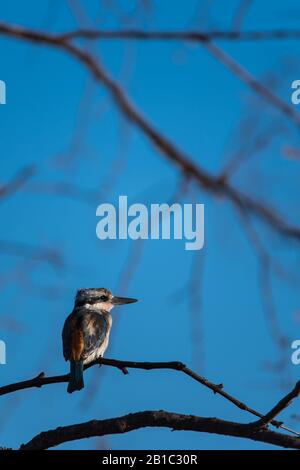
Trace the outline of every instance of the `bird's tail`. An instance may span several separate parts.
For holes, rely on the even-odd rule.
[[[67,390],[69,394],[77,390],[81,390],[84,386],[83,373],[83,361],[72,361],[71,359],[70,364],[70,377],[68,386]]]

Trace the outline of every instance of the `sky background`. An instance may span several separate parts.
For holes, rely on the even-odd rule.
[[[7,104],[0,107],[1,162],[0,184],[4,184],[22,169],[32,166],[36,174],[16,193],[0,200],[1,233],[0,242],[0,337],[7,344],[7,364],[0,367],[0,382],[5,384],[33,377],[42,371],[49,375],[65,373],[69,369],[62,356],[61,331],[65,318],[71,312],[76,289],[83,287],[107,287],[117,294],[137,297],[140,303],[113,310],[114,323],[107,357],[132,360],[159,361],[180,360],[215,383],[223,382],[227,391],[259,411],[268,411],[299,377],[300,368],[291,364],[291,341],[300,338],[299,265],[299,247],[253,221],[269,253],[288,275],[271,275],[273,299],[280,329],[287,341],[287,347],[279,349],[272,338],[262,295],[258,256],[243,227],[238,213],[225,199],[213,197],[192,183],[184,193],[180,192],[182,180],[179,170],[173,166],[137,131],[122,117],[102,86],[91,80],[86,70],[65,52],[0,36],[0,78],[7,84]],[[273,128],[271,141],[250,157],[233,176],[231,184],[277,208],[286,219],[299,225],[299,160],[287,157],[287,150],[300,148],[296,127],[256,95],[200,45],[185,43],[105,41],[91,44],[90,49],[121,84],[137,107],[153,124],[210,173],[217,175],[239,148],[247,152],[257,134]],[[174,371],[132,371],[125,377],[117,369],[91,368],[85,375],[86,388],[79,393],[66,394],[66,383],[21,391],[1,398],[0,423],[0,445],[15,448],[42,431],[68,424],[120,416],[131,412],[156,409],[248,422],[253,418],[188,378]],[[128,26],[159,30],[212,29],[232,30],[239,1],[91,1],[1,0],[1,21],[54,32],[63,32],[81,27],[119,28]],[[96,238],[96,207],[103,202],[117,203],[119,195],[127,195],[129,203],[197,202],[205,204],[205,248],[199,252],[185,251],[183,241],[148,240],[142,243],[128,240],[101,241]],[[281,97],[290,104],[291,82],[300,78],[299,41],[220,42],[220,46]],[[59,447],[66,449],[268,449],[267,445],[230,437],[159,429],[145,429],[126,434],[73,442]],[[296,1],[274,2],[254,0],[247,11],[242,28],[247,30],[299,27],[300,8]],[[281,415],[287,424],[299,429],[298,402]],[[57,262],[33,257],[49,251],[55,254]]]

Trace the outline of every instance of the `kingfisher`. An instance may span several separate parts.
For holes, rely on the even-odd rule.
[[[108,347],[110,332],[112,325],[112,317],[110,312],[114,306],[132,303],[137,301],[137,299],[114,296],[111,291],[105,288],[86,288],[77,290],[74,307],[72,312],[65,321],[62,333],[63,349],[63,354],[66,361],[70,361],[70,376],[67,391],[71,393],[84,387],[83,372],[83,366],[103,356],[105,351]]]

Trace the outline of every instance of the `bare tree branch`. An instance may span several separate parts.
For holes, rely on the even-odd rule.
[[[22,450],[41,450],[56,446],[65,442],[97,436],[102,436],[110,434],[120,434],[147,427],[157,427],[170,428],[170,430],[203,432],[245,438],[286,448],[300,449],[300,439],[280,433],[268,430],[257,430],[248,425],[223,420],[216,418],[207,418],[164,411],[146,411],[130,414],[117,418],[102,420],[94,420],[84,423],[61,427],[56,429],[40,433],[31,440],[19,448]]]
[[[242,214],[253,215],[259,218],[267,225],[280,234],[300,242],[300,227],[292,225],[282,217],[277,209],[271,209],[267,204],[242,193],[228,182],[230,174],[224,172],[218,177],[210,174],[160,132],[134,105],[118,82],[114,80],[95,56],[90,52],[78,46],[75,40],[80,39],[92,40],[113,39],[138,40],[193,41],[201,43],[218,61],[224,65],[250,88],[300,128],[300,117],[296,111],[251,74],[228,54],[212,42],[212,40],[249,41],[300,39],[300,30],[250,31],[246,32],[234,31],[211,31],[207,32],[195,31],[149,31],[133,30],[109,31],[80,29],[62,34],[53,34],[0,23],[0,35],[30,41],[34,43],[57,48],[69,54],[85,67],[96,81],[104,86],[125,118],[143,133],[154,146],[173,164],[178,167],[182,175],[195,181],[200,187],[216,196],[222,196],[232,203]],[[175,430],[189,430],[241,437],[289,448],[300,449],[299,433],[285,426],[274,418],[300,394],[300,382],[265,415],[251,408],[223,390],[223,384],[214,384],[179,362],[144,362],[122,361],[102,358],[86,366],[85,369],[100,364],[118,368],[126,375],[129,368],[149,370],[158,369],[168,369],[181,372],[226,399],[240,409],[260,418],[253,423],[243,424],[219,419],[185,415],[164,411],[144,411],[117,418],[72,425],[41,433],[20,449],[45,449],[72,440],[127,432],[144,427],[166,427]],[[0,241],[0,251],[45,261],[57,266],[61,265],[62,261],[56,252],[32,247],[19,243]],[[0,396],[33,387],[40,387],[50,384],[68,382],[69,374],[47,377],[42,373],[32,379],[0,387]],[[70,197],[77,197],[88,202],[98,193],[84,191],[68,183],[50,183],[48,190]],[[253,235],[252,240],[259,254],[262,268],[263,289],[268,299],[271,295],[269,280],[270,260],[260,241]],[[34,172],[33,168],[27,167],[22,170],[7,184],[0,188],[0,198],[12,194],[25,184]],[[268,316],[278,343],[284,345],[284,338],[280,335],[274,310],[269,303]],[[293,433],[298,438],[266,429],[269,424]],[[235,161],[230,169],[237,167]],[[250,4],[249,0],[241,3]],[[265,144],[259,141],[259,145]]]
[[[226,179],[232,178],[233,174],[239,171],[240,167],[243,165],[251,158],[265,150],[272,142],[272,141],[276,135],[277,137],[281,130],[281,127],[276,124],[271,124],[273,125],[261,132],[257,135],[253,134],[248,136],[246,139],[244,135],[242,137],[242,144],[238,150],[230,157],[223,167],[221,176]]]
[[[243,37],[262,38],[286,38],[290,40],[289,33],[295,38],[300,39],[300,30],[292,31],[248,32],[209,32],[205,33],[197,32],[151,32],[131,30],[127,31],[103,31],[81,30],[65,34],[55,35],[0,23],[0,34],[4,34],[36,42],[42,42],[58,46],[67,50],[88,66],[96,77],[101,81],[113,92],[112,85],[112,80],[105,76],[104,70],[91,70],[91,56],[69,42],[72,39],[83,37],[93,39],[101,38],[114,39],[144,39],[152,40],[156,39],[165,40],[187,40],[187,39],[204,43],[205,47],[222,63],[250,87],[254,91],[263,97],[284,114],[295,122],[295,123],[300,128],[300,117],[293,107],[292,107],[275,95],[264,85],[256,79],[243,67],[228,54],[210,41],[214,39],[226,38],[234,38],[239,40]]]
[[[225,66],[251,89],[263,98],[270,104],[295,123],[298,128],[300,128],[300,115],[295,109],[275,94],[266,86],[254,77],[246,68],[241,65],[231,56],[218,46],[208,41],[205,46],[216,59]]]
[[[262,302],[269,328],[271,337],[274,342],[280,350],[285,350],[289,343],[288,338],[282,333],[278,319],[272,293],[271,273],[272,263],[272,259],[263,244],[257,232],[251,223],[245,212],[240,211],[241,223],[244,228],[245,233],[248,237],[253,247],[256,252],[259,265],[259,286],[260,286]]]
[[[94,40],[126,40],[177,41],[203,42],[215,40],[230,41],[255,41],[278,40],[300,40],[300,30],[296,29],[291,30],[281,29],[276,30],[246,31],[224,31],[220,30],[200,31],[146,31],[138,29],[108,30],[79,29],[58,35],[59,40],[66,41],[77,39]],[[0,29],[5,32],[6,24],[0,23]]]
[[[257,421],[253,423],[250,424],[254,426],[255,427],[264,427],[266,426],[280,413],[292,403],[292,401],[300,395],[300,381],[298,381],[293,389],[276,404],[264,417]]]
[[[220,395],[242,410],[250,413],[260,418],[264,418],[264,415],[249,407],[247,405],[223,390],[223,384],[215,384],[187,367],[182,363],[177,361],[165,362],[152,362],[130,361],[125,361],[106,358],[100,358],[84,366],[85,370],[98,364],[114,367],[120,370],[126,375],[128,374],[128,368],[148,370],[168,369],[171,370],[180,371],[211,390],[216,394]],[[29,388],[40,387],[51,384],[68,382],[69,378],[69,374],[50,377],[46,377],[43,371],[39,375],[31,379],[0,387],[0,396]],[[282,423],[273,420],[269,423],[276,427],[280,427],[300,437],[300,433],[297,432],[282,425]]]
[[[13,194],[19,190],[21,188],[35,175],[36,171],[36,170],[35,166],[31,165],[23,168],[19,170],[17,174],[8,182],[1,186],[0,184],[0,199],[6,198],[7,197]]]
[[[241,0],[240,2],[233,18],[232,25],[232,30],[235,31],[239,31],[242,27],[246,14],[251,5],[253,1],[254,0]]]
[[[18,27],[2,24],[0,27],[0,34],[31,41],[40,44],[47,44],[63,50],[67,52],[73,56],[88,69],[97,81],[103,84],[108,91],[120,110],[127,118],[131,122],[158,148],[165,157],[178,167],[187,175],[191,176],[202,188],[215,194],[222,195],[231,201],[237,207],[247,211],[260,218],[273,229],[281,234],[300,242],[300,228],[289,224],[277,212],[266,205],[242,193],[233,187],[226,180],[211,175],[198,165],[189,157],[182,152],[169,140],[162,134],[141,114],[136,109],[117,82],[112,79],[99,62],[90,54],[73,44],[65,40],[63,36],[42,33]],[[295,116],[290,112],[286,110],[287,115],[300,125],[300,118]],[[220,53],[225,54],[214,46],[214,51]],[[254,80],[252,88],[256,88],[256,83]],[[268,91],[268,96],[272,102],[270,92]],[[213,45],[209,44],[211,52]],[[272,101],[275,106],[276,99]]]

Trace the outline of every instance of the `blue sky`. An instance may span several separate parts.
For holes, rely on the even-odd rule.
[[[96,207],[103,202],[116,203],[119,195],[127,194],[129,202],[158,203],[172,201],[181,180],[179,172],[140,133],[124,120],[103,88],[92,81],[84,68],[63,52],[0,36],[0,78],[7,83],[7,105],[0,107],[1,159],[1,183],[7,182],[22,168],[32,164],[36,171],[34,178],[19,192],[1,201],[1,239],[36,247],[51,247],[63,257],[62,266],[0,252],[0,338],[7,343],[7,365],[0,367],[1,384],[36,376],[42,369],[47,375],[67,372],[67,366],[62,357],[61,330],[65,318],[72,308],[76,288],[106,286],[120,294],[138,298],[141,302],[113,311],[114,323],[108,357],[132,360],[181,360],[212,381],[225,384],[225,389],[258,410],[267,411],[297,378],[299,370],[291,364],[289,347],[279,352],[271,337],[262,302],[257,256],[241,225],[239,215],[226,200],[214,198],[192,184],[179,201],[205,203],[205,248],[197,253],[185,251],[182,241],[146,241],[137,249],[130,240],[101,241],[96,238]],[[240,127],[249,115],[259,131],[275,124],[279,129],[266,149],[249,159],[233,177],[233,183],[249,194],[270,202],[295,224],[299,223],[299,162],[284,158],[285,146],[298,147],[299,139],[293,125],[261,100],[199,45],[184,43],[134,42],[108,41],[92,46],[94,51],[114,78],[120,82],[138,108],[152,123],[209,172],[217,174],[242,142],[245,148],[251,145],[252,134],[242,141]],[[198,384],[172,371],[132,371],[125,377],[115,369],[93,368],[86,373],[86,389],[69,397],[64,384],[29,390],[2,397],[0,416],[1,445],[16,447],[41,431],[62,425],[117,416],[147,409],[159,409],[246,422],[252,418]],[[33,1],[1,1],[1,21],[54,32],[68,31],[80,26],[110,28],[133,26],[149,29],[178,29],[195,28],[230,29],[239,2],[157,1],[147,13],[133,1],[114,2],[121,8],[112,10],[106,2],[84,1],[86,14],[77,14],[84,2]],[[284,101],[289,102],[291,82],[299,77],[299,42],[219,43],[223,48],[258,78],[269,84]],[[123,435],[75,442],[60,448],[261,449],[269,446],[223,436],[146,429]],[[256,222],[269,251],[296,278],[293,283],[273,275],[272,286],[280,328],[290,341],[300,337],[297,265],[300,247],[279,238]],[[243,29],[297,28],[298,19],[294,1],[272,2],[254,0],[245,19]],[[197,258],[200,267],[193,288],[200,297],[199,308],[191,312],[189,283],[193,264]],[[81,198],[56,194],[62,183],[76,185],[81,191]],[[282,416],[292,426],[297,427],[297,421],[290,416],[298,410],[295,405]],[[281,360],[285,367],[276,373],[269,370]],[[202,338],[194,342],[195,330]]]

